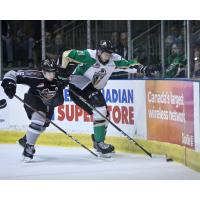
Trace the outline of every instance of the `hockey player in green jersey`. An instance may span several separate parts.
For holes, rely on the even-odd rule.
[[[59,75],[59,78],[66,78],[70,76],[69,91],[70,96],[73,101],[87,112],[88,114],[93,115],[93,126],[94,134],[92,134],[92,139],[94,148],[99,152],[105,154],[109,153],[114,151],[114,145],[104,143],[108,124],[106,120],[95,111],[89,107],[76,96],[73,92],[74,91],[99,111],[106,117],[109,118],[109,113],[106,102],[102,93],[101,94],[101,90],[105,87],[108,80],[113,72],[125,71],[131,73],[144,73],[148,69],[141,65],[135,65],[133,61],[129,61],[124,59],[119,55],[114,53],[112,45],[110,41],[107,40],[103,40],[98,43],[98,48],[94,50],[89,49],[81,51],[77,50],[73,50],[65,51],[62,56],[62,63]],[[70,65],[70,63],[75,63],[78,65]]]

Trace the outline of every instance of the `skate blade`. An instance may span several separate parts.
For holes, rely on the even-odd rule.
[[[22,162],[23,161],[25,163],[29,163],[33,160],[31,158],[23,156]]]
[[[113,158],[115,154],[115,152],[108,153],[104,154],[100,152],[96,152],[98,156],[98,157],[103,158]]]

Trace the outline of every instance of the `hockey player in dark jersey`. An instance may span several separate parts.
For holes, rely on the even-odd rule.
[[[14,71],[12,70],[6,73],[1,84],[7,96],[11,99],[13,98],[16,92],[16,84],[24,84],[30,87],[28,91],[24,96],[24,102],[26,103],[39,112],[33,112],[28,106],[24,105],[25,110],[29,119],[30,119],[30,123],[27,131],[25,136],[17,141],[24,147],[23,155],[26,160],[32,159],[35,152],[34,146],[39,136],[49,125],[49,121],[52,117],[55,107],[63,104],[64,100],[63,93],[64,85],[60,84],[60,83],[56,78],[57,64],[51,59],[47,59],[41,62],[41,71],[37,70],[22,70]],[[40,116],[43,115],[44,117]]]

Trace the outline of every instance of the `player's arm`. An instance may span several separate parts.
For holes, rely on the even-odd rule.
[[[9,98],[12,99],[14,96],[16,92],[16,84],[25,84],[30,86],[31,84],[30,72],[29,72],[25,70],[21,70],[17,71],[11,70],[4,75],[3,80],[1,85],[4,89],[4,91]]]
[[[70,51],[65,51],[62,56],[62,66],[60,67],[64,68],[68,68],[67,67],[70,62],[78,64],[81,63],[86,63],[90,62],[91,58],[88,51],[86,50],[81,51],[79,50],[68,50]]]
[[[126,60],[124,59],[120,56],[116,54],[115,53],[115,57],[114,61],[116,66],[116,68],[114,72],[126,71],[125,72],[136,74],[134,73],[137,73],[147,75],[149,74],[148,68],[139,63],[132,60]]]
[[[69,76],[74,72],[76,68],[79,63],[88,64],[92,62],[94,62],[95,61],[91,58],[89,53],[88,50],[78,51],[80,50],[68,50],[70,51],[65,51],[62,56],[62,62],[61,66],[58,71],[58,79],[65,82],[69,82]]]

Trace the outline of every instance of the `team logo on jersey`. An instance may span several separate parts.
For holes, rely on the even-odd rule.
[[[49,90],[48,88],[44,89],[43,90],[39,92],[41,97],[45,100],[47,101],[51,99],[55,96],[58,89],[57,86],[54,91]]]
[[[106,74],[106,69],[104,68],[100,68],[102,69],[98,72],[95,72],[93,78],[92,79],[92,83],[94,86],[98,84],[105,76],[107,73]]]

